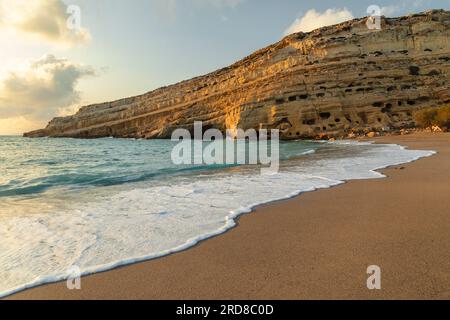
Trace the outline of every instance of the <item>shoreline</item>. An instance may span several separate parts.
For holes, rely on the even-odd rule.
[[[375,170],[382,173],[388,177],[382,179],[352,180],[331,188],[314,190],[314,192],[303,192],[296,196],[259,205],[248,213],[240,214],[235,220],[235,225],[220,234],[209,237],[186,249],[161,257],[122,266],[112,270],[92,274],[82,278],[82,284],[89,287],[78,291],[68,291],[64,282],[54,283],[36,287],[12,295],[8,298],[17,299],[126,299],[132,298],[145,299],[238,299],[274,299],[272,297],[255,292],[255,295],[247,294],[241,295],[245,288],[237,288],[233,294],[226,295],[208,294],[208,288],[203,285],[202,289],[191,293],[188,286],[170,286],[171,295],[167,295],[157,290],[148,291],[135,279],[143,276],[147,279],[140,279],[145,283],[149,284],[154,282],[154,269],[156,264],[163,278],[168,279],[174,277],[183,282],[187,282],[181,277],[171,276],[169,272],[161,270],[167,268],[176,274],[186,274],[182,270],[183,266],[169,260],[179,261],[184,264],[186,260],[192,264],[199,258],[208,260],[206,253],[210,246],[223,249],[222,255],[234,256],[233,250],[236,246],[227,246],[223,244],[224,238],[237,238],[234,234],[238,233],[238,238],[248,237],[247,232],[253,233],[254,228],[251,224],[265,223],[259,220],[268,220],[273,221],[275,213],[279,213],[281,207],[290,207],[292,212],[292,205],[304,205],[305,198],[326,197],[328,191],[341,189],[345,186],[359,184],[371,184],[377,181],[388,181],[392,179],[391,174],[395,176],[398,172],[391,172],[394,168]],[[438,154],[429,159],[444,158],[440,161],[449,161],[448,153],[443,155],[437,148],[430,147],[426,144],[439,144],[439,149],[444,148],[442,141],[450,143],[450,134],[442,134],[436,135],[421,133],[416,133],[408,136],[387,136],[363,140],[368,140],[383,143],[392,143],[408,147],[412,149],[420,149],[437,150]],[[120,288],[126,288],[125,292],[111,289],[110,284],[111,279],[120,279],[118,284]],[[408,141],[416,138],[422,138],[422,147],[416,147],[408,145]],[[292,294],[281,295],[282,299],[298,299],[298,292],[290,290]],[[420,160],[397,166],[408,168],[416,163],[420,163],[429,158],[421,158]],[[274,261],[265,260],[262,253],[255,258],[264,260],[267,265],[266,273]],[[327,298],[326,294],[321,297],[314,292],[302,298]],[[222,278],[216,279],[212,283],[222,282],[224,278],[232,276],[226,273],[222,274]],[[241,277],[237,276],[229,279],[238,284],[243,282]],[[317,217],[302,214],[305,222]],[[345,298],[345,292],[341,292],[336,298]],[[367,277],[364,269],[361,273],[363,277]],[[447,233],[450,234],[450,227],[447,223]],[[157,288],[165,288],[164,282]],[[321,210],[320,205],[313,211]],[[257,241],[265,241],[260,236]],[[133,275],[137,270],[140,275]],[[233,265],[233,260],[230,260],[229,264]],[[208,263],[204,267],[209,270]],[[303,245],[299,242],[300,250]],[[283,245],[290,246],[289,242]],[[351,298],[360,298],[358,295]],[[260,286],[265,284],[257,282]],[[286,221],[280,221],[283,225]],[[282,285],[283,282],[274,285]],[[413,145],[418,143],[412,141]],[[198,270],[201,274],[203,270]],[[365,286],[365,281],[361,282]],[[358,273],[357,277],[362,276]],[[450,288],[447,281],[446,285]]]

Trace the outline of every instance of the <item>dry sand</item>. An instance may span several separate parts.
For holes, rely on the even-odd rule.
[[[450,134],[424,134],[375,138],[377,142],[397,143],[415,149],[437,150],[439,154],[413,163],[382,170],[389,177],[385,179],[351,181],[338,187],[304,194],[290,200],[265,205],[239,219],[239,226],[223,235],[208,240],[186,251],[162,258],[82,278],[82,291],[69,291],[64,283],[51,284],[25,291],[10,298],[17,299],[417,299],[450,299]],[[369,291],[366,286],[368,265],[379,265],[382,271],[382,289]]]

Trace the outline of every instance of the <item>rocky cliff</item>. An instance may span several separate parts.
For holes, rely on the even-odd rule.
[[[106,103],[82,107],[75,115],[52,120],[45,129],[27,133],[27,137],[51,136],[56,137],[95,138],[108,136],[131,138],[169,138],[175,128],[192,129],[194,121],[203,121],[205,127],[224,130],[239,128],[243,129],[278,128],[283,139],[326,137],[343,137],[354,131],[390,131],[414,126],[413,112],[419,108],[439,106],[450,101],[450,12],[441,10],[434,11],[397,18],[382,18],[381,30],[368,30],[365,19],[358,19],[306,33],[292,34],[275,44],[263,49],[228,67],[212,73],[134,97]]]

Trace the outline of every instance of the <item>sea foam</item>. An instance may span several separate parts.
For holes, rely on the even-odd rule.
[[[0,296],[5,296],[34,286],[66,279],[72,266],[79,267],[83,275],[107,270],[120,266],[163,256],[186,249],[205,239],[223,233],[236,225],[236,218],[241,214],[251,212],[254,207],[262,204],[295,196],[301,193],[338,185],[352,179],[383,178],[382,174],[374,170],[413,161],[433,155],[434,151],[421,151],[409,150],[397,145],[372,145],[368,143],[346,142],[326,143],[327,148],[302,151],[297,158],[284,160],[279,175],[261,175],[256,168],[224,169],[210,172],[200,171],[194,174],[173,176],[162,181],[150,180],[120,185],[78,191],[75,195],[60,195],[53,200],[45,201],[38,199],[23,200],[22,206],[29,202],[29,211],[24,212],[23,207],[10,214],[0,214]]]

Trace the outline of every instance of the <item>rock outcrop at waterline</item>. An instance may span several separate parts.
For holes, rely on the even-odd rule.
[[[228,67],[209,74],[166,87],[138,96],[111,102],[82,107],[75,115],[53,119],[45,129],[27,133],[26,137],[65,137],[86,138],[113,137],[136,138],[170,138],[172,131],[177,128],[192,129],[194,121],[203,121],[205,128],[230,129],[280,129],[281,138],[288,139],[347,136],[350,132],[365,131],[391,131],[415,126],[413,112],[419,108],[439,106],[450,101],[450,11],[434,10],[428,12],[397,18],[382,18],[381,30],[368,30],[365,19],[358,19],[306,33],[292,34],[275,44],[263,49]]]

